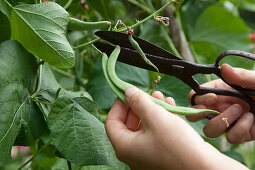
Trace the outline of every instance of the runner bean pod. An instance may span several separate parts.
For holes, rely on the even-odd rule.
[[[127,104],[124,93],[119,89],[115,86],[111,80],[108,75],[107,68],[108,58],[106,54],[104,53],[103,52],[102,62],[102,66],[104,75],[108,84],[113,91],[123,102]]]
[[[139,45],[133,38],[131,34],[129,34],[128,37],[129,41],[131,44],[137,51],[141,56],[146,63],[151,66],[154,67],[154,68],[159,74],[159,69],[148,59],[147,58],[143,51],[142,50]]]
[[[119,78],[116,74],[115,70],[115,66],[118,56],[120,52],[120,47],[118,46],[116,46],[114,50],[111,54],[108,60],[107,64],[103,64],[107,66],[107,68],[106,68],[109,78],[111,81],[122,93],[124,95],[126,88],[133,86],[133,85],[126,82],[120,79]],[[191,115],[201,113],[218,113],[217,111],[206,109],[197,109],[185,107],[177,106],[170,105],[165,102],[150,96],[151,100],[155,103],[161,106],[167,110],[171,112],[183,115]],[[102,59],[104,60],[106,59]],[[105,62],[107,61],[103,61]],[[118,93],[117,95],[119,95]],[[118,92],[119,94],[119,91]]]
[[[75,18],[70,17],[70,19],[68,25],[68,29],[71,30],[92,30],[97,29],[110,27],[111,26],[111,22],[107,21],[90,22],[86,22]]]

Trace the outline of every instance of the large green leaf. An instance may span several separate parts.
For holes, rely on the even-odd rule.
[[[11,36],[10,31],[11,33],[10,28],[10,24],[8,19],[0,10],[0,21],[1,25],[0,30],[0,42],[2,42],[10,39],[10,34]]]
[[[33,83],[35,82],[35,78],[37,70],[37,64],[36,59],[23,48],[18,42],[14,41],[6,41],[0,44],[0,60],[1,58],[0,67],[0,106],[0,154],[0,165],[6,163],[10,158],[11,148],[15,140],[19,130],[23,122],[29,109],[29,96],[32,92]]]
[[[116,97],[116,96],[112,91],[108,85],[103,74],[101,63],[97,62],[94,68],[91,76],[87,85],[87,91],[91,94],[92,98],[96,101],[99,107],[105,109],[109,109],[112,105],[113,104]],[[146,91],[147,91],[150,85],[149,74],[148,76],[148,71],[135,67],[125,64],[118,62],[117,61],[116,68],[116,72],[120,78]]]
[[[75,61],[74,52],[71,47],[67,40],[66,35],[67,25],[69,21],[69,15],[62,7],[55,3],[50,2],[46,2],[41,4],[31,5],[26,4],[13,7],[11,14],[10,19],[12,34],[12,38],[19,41],[29,52],[38,57],[53,65],[64,68],[72,67]]]
[[[11,7],[9,5],[11,4],[7,4],[4,0],[1,0],[0,3],[0,11],[4,14],[9,18],[10,16],[11,11]]]
[[[227,10],[221,7],[212,5],[205,9],[193,24],[194,29],[189,36],[193,47],[198,55],[203,56],[202,60],[205,59],[204,62],[209,63],[214,63],[218,55],[222,52],[226,50],[240,50],[247,51],[251,52],[251,43],[249,39],[249,35],[250,31],[248,27],[245,23],[240,17],[236,16]],[[240,68],[240,63],[242,63],[241,65],[246,68],[252,68],[253,63],[248,60],[243,60],[239,58],[233,58],[229,57],[225,62],[231,62],[235,66],[239,66]]]
[[[48,125],[50,129],[52,142],[56,147],[61,154],[68,160],[77,165],[111,165],[117,167],[121,166],[120,162],[116,159],[115,154],[110,142],[107,137],[104,127],[104,124],[102,123],[88,112],[82,108],[79,104],[72,100],[66,97],[59,97],[54,103],[49,114],[48,119]]]

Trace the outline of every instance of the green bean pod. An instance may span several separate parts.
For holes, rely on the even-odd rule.
[[[128,38],[131,44],[137,51],[141,56],[146,63],[151,66],[154,67],[154,68],[159,74],[159,69],[148,59],[142,50],[137,42],[133,39],[132,35],[128,35]]]
[[[108,75],[107,70],[108,57],[107,56],[104,52],[103,54],[102,61],[102,66],[104,75],[108,84],[113,91],[123,102],[127,104],[124,93],[113,84]]]
[[[68,30],[92,30],[97,29],[110,27],[111,23],[112,22],[106,21],[91,22],[87,22],[74,18],[70,17],[70,19],[68,25]]]
[[[118,56],[120,52],[120,48],[121,47],[117,46],[116,47],[109,57],[107,65],[107,69],[108,75],[112,82],[118,88],[124,93],[127,87],[133,86],[133,85],[121,80],[116,74],[115,69],[115,64],[117,60]],[[151,100],[155,103],[161,106],[167,110],[171,112],[176,113],[182,115],[191,115],[201,113],[215,113],[217,114],[218,112],[213,110],[207,109],[197,109],[185,107],[177,106],[170,105],[165,102],[150,96]]]

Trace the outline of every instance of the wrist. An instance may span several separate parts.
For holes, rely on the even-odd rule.
[[[215,148],[211,145],[206,142],[205,143],[205,152],[201,154],[203,154],[200,161],[200,168],[206,170],[215,170],[219,169],[219,170],[223,169],[240,170],[247,170],[249,169],[239,162],[225,155],[220,152]]]

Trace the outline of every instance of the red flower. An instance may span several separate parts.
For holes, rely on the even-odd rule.
[[[251,41],[255,41],[255,33],[250,33],[250,39]]]

